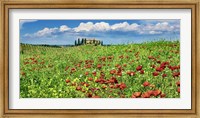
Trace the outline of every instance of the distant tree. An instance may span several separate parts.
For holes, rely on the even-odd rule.
[[[84,39],[82,37],[81,41],[81,45],[85,44],[84,43]]]
[[[101,45],[103,46],[103,41],[101,41]]]
[[[78,40],[78,44],[76,45],[80,45],[80,42],[81,44],[79,37]]]
[[[75,46],[77,46],[77,41],[75,39]]]

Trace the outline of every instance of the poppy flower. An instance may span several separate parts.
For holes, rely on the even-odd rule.
[[[76,86],[76,90],[78,90],[78,91],[82,89],[79,85],[77,88]]]
[[[162,98],[165,98],[166,94],[160,94],[161,99]]]
[[[143,98],[150,98],[150,94],[148,92],[144,92],[141,96]]]
[[[144,87],[149,86],[151,84],[149,82],[145,81],[143,84]]]
[[[117,75],[117,76],[121,77],[122,76],[122,72],[118,72]]]
[[[176,82],[176,85],[179,86],[180,86],[180,81]]]
[[[68,83],[71,81],[68,79],[66,79],[65,82]]]
[[[151,65],[152,69],[153,68],[157,67],[155,65]]]
[[[144,74],[144,70],[140,70],[140,74]]]
[[[158,76],[160,74],[157,72],[153,72],[153,76]]]
[[[102,67],[101,64],[98,64],[97,67],[99,69],[103,68]]]
[[[110,74],[115,74],[116,72],[116,70],[112,70],[111,69]]]
[[[132,71],[129,71],[126,73],[130,76],[134,76],[135,74],[136,73]]]
[[[141,65],[137,67],[136,70],[138,71],[142,69],[142,66]]]
[[[88,87],[90,85],[87,83],[85,83],[84,86]]]
[[[133,94],[132,94],[131,98],[138,98]]]
[[[111,77],[109,81],[111,83],[118,83],[117,79],[115,78],[117,77]]]
[[[103,89],[107,88],[107,86],[102,86]]]
[[[163,78],[167,76],[167,74],[163,74],[162,76]]]
[[[21,75],[24,76],[25,74],[25,72],[21,72]]]
[[[141,96],[141,92],[135,92],[133,95],[137,97],[140,97]]]
[[[154,59],[154,57],[152,56],[148,56],[149,59]]]
[[[94,74],[92,75],[96,76],[96,71],[95,71],[91,73]]]
[[[156,71],[160,72],[164,70],[162,69],[164,68],[158,67],[157,66]]]
[[[71,73],[75,72],[76,70],[77,69],[73,68],[71,69]]]
[[[153,90],[148,90],[147,92],[150,96],[153,95]]]
[[[180,87],[178,87],[177,90],[178,93],[180,93]]]
[[[100,98],[100,96],[92,96],[92,98]]]
[[[89,73],[88,70],[87,72],[85,72],[86,77]]]
[[[173,75],[173,77],[178,77],[180,74],[180,72],[174,72]]]
[[[114,88],[114,85],[111,85],[108,87],[113,88]]]
[[[161,91],[159,90],[154,90],[153,92],[153,96],[155,96],[155,97],[161,94]]]
[[[89,81],[92,81],[94,79],[92,78],[88,78]]]
[[[120,85],[120,89],[123,90],[126,88],[126,84],[125,83],[121,83]]]

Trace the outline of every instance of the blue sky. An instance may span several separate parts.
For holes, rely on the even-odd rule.
[[[179,40],[180,36],[180,20],[164,20],[156,19],[154,20],[20,20],[20,43],[36,44],[40,44],[61,45],[74,44],[74,41],[78,38],[95,38],[99,40],[102,40],[104,44],[116,44],[139,43],[149,41],[162,40],[160,39],[171,40]]]

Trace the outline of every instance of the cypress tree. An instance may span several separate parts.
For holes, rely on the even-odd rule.
[[[75,46],[77,46],[77,41],[75,39]]]
[[[84,39],[82,37],[81,41],[81,45],[85,44],[84,43]]]
[[[78,45],[80,45],[80,39],[78,37]]]
[[[103,41],[101,41],[101,45],[103,46]]]

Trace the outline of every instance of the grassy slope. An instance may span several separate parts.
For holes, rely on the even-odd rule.
[[[123,95],[130,98],[133,93],[138,91],[143,93],[149,90],[153,90],[158,89],[165,93],[167,97],[181,97],[177,91],[176,82],[180,80],[180,77],[172,78],[172,72],[168,67],[163,71],[159,73],[159,76],[154,77],[151,72],[155,72],[155,69],[150,67],[152,65],[159,66],[160,64],[154,61],[148,59],[148,56],[153,56],[162,62],[169,61],[171,66],[175,66],[180,64],[180,57],[179,53],[174,52],[179,50],[179,41],[172,42],[162,41],[158,42],[152,42],[140,44],[119,45],[106,47],[104,46],[85,46],[62,48],[57,48],[37,46],[23,46],[23,52],[20,56],[20,96],[23,97],[47,98],[64,97],[86,97],[87,93],[93,92],[88,88],[101,88],[92,95],[97,95],[101,97],[120,97]],[[100,70],[96,68],[98,64],[106,64],[106,66],[103,66],[101,70],[105,72],[106,79],[108,79],[112,76],[109,72],[113,69],[116,69],[115,65],[117,64],[121,65],[126,64],[127,66],[123,68],[122,77],[117,77],[118,83],[124,82],[128,86],[124,90],[116,89],[112,89],[107,85],[93,82],[100,76]],[[84,68],[85,64],[83,63],[78,67],[75,66],[79,63],[77,62],[88,60],[88,59],[94,61],[92,68],[86,69]],[[100,62],[98,58],[103,56],[114,56],[114,59],[112,61]],[[77,91],[76,87],[80,85],[81,82],[85,82],[89,83],[89,87],[81,86],[86,92]],[[144,74],[141,74],[135,70],[138,65],[142,65],[145,72]],[[146,81],[150,82],[153,85],[156,87],[143,87],[142,84]],[[71,86],[70,83],[66,84],[64,80],[69,79],[73,83],[77,83],[77,86]],[[136,76],[130,76],[125,73],[128,71],[132,71],[136,72]],[[70,75],[70,68],[76,68],[76,72]],[[92,75],[92,71],[97,71],[97,78]],[[169,75],[165,78],[161,77],[163,73]],[[92,77],[94,81],[88,81],[88,77]],[[66,72],[65,69],[68,65],[70,67]],[[118,57],[123,55],[125,58],[121,59]],[[101,89],[104,85],[108,87],[105,89]],[[88,76],[85,75],[85,72],[89,72]],[[139,52],[138,56],[134,55]],[[32,60],[28,58],[35,58]],[[133,52],[128,52],[131,50]],[[30,64],[25,64],[27,62]]]

